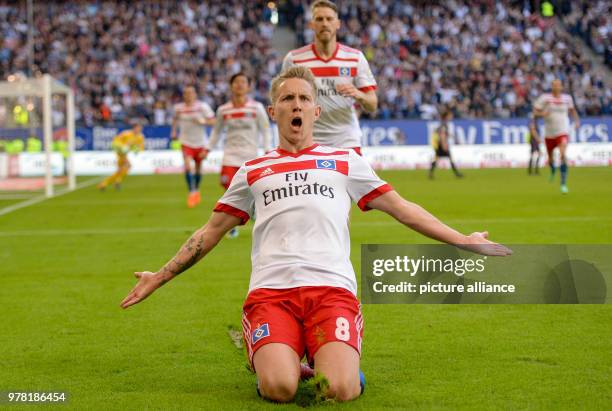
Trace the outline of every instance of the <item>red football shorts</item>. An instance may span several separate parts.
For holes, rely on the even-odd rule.
[[[545,142],[548,153],[549,152],[553,151],[554,149],[562,144],[567,144],[568,140],[568,135],[560,135],[560,136],[548,138],[550,137],[545,137]]]
[[[229,187],[234,176],[237,172],[239,169],[239,167],[227,166],[223,165],[220,174],[220,182],[223,187],[227,190]]]
[[[196,148],[184,145],[181,145],[181,149],[184,156],[190,158],[194,159],[197,162],[199,162],[203,160],[203,159],[206,155],[207,151],[205,148],[201,147]]]
[[[360,354],[363,331],[363,320],[358,299],[349,291],[342,288],[323,286],[311,286],[286,289],[255,289],[249,293],[243,307],[242,326],[250,364],[252,365],[254,353],[261,347],[269,343],[282,343],[290,346],[301,359],[306,354],[308,361],[313,364],[314,356],[320,347],[329,342],[341,341],[352,347]]]

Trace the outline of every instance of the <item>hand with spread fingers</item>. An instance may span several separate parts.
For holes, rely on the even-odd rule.
[[[156,274],[151,272],[135,272],[135,277],[139,279],[136,285],[123,300],[120,305],[124,309],[140,302],[145,299],[164,283],[162,282]]]
[[[467,236],[467,242],[463,244],[458,244],[457,246],[466,250],[474,252],[482,255],[493,256],[508,256],[512,254],[512,250],[505,246],[488,240],[488,231],[482,232],[475,232]]]

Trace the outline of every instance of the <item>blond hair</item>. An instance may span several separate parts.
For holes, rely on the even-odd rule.
[[[272,80],[269,94],[270,102],[273,106],[278,96],[278,90],[281,84],[286,80],[293,78],[301,79],[309,83],[312,88],[314,100],[316,101],[318,92],[314,77],[311,71],[307,67],[301,66],[294,66],[284,70]]]
[[[332,2],[328,0],[316,0],[311,6],[311,13],[314,14],[314,10],[317,8],[322,7],[326,7],[332,9],[338,16],[338,9],[336,5]]]

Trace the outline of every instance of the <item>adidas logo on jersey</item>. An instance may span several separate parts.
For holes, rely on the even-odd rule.
[[[267,167],[264,171],[261,172],[259,176],[262,177],[275,173],[274,172],[271,168]]]

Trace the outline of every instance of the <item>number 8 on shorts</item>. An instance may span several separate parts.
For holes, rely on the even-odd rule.
[[[338,340],[343,341],[349,341],[350,339],[350,334],[349,321],[344,317],[337,317],[336,321],[336,325],[335,336]]]

